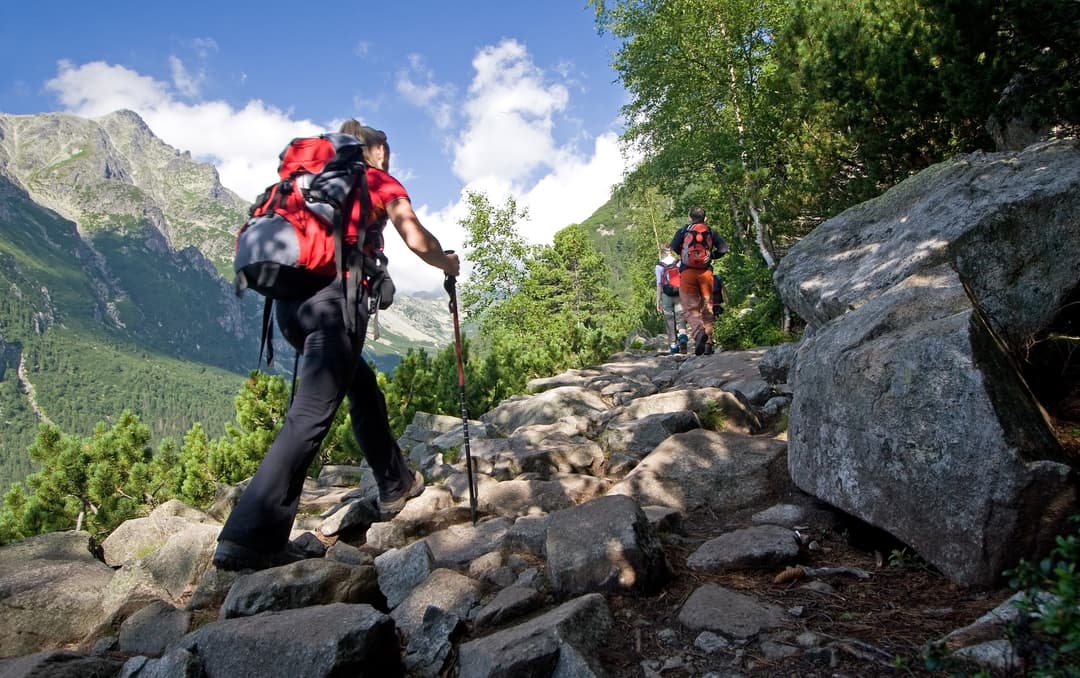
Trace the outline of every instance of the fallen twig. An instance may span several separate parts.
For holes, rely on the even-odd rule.
[[[852,576],[861,579],[870,579],[870,573],[862,569],[847,567],[814,567],[794,566],[786,568],[774,578],[773,584],[783,584],[793,582],[805,578],[822,578],[840,575]]]
[[[841,650],[862,661],[875,662],[887,665],[891,665],[894,659],[893,655],[885,650],[869,643],[855,639],[842,639],[829,644],[829,647]]]

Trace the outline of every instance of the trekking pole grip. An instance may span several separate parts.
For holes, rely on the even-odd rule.
[[[456,277],[446,274],[444,281],[444,288],[450,296],[452,304],[456,301]],[[449,249],[444,250],[444,254],[453,254],[455,250]]]

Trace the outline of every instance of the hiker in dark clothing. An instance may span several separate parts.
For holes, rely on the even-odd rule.
[[[711,299],[712,309],[714,321],[723,313],[724,307],[724,303],[726,303],[727,292],[725,287],[723,278],[714,272],[713,275],[713,291]]]
[[[344,293],[340,281],[334,281],[305,300],[275,303],[276,319],[284,338],[302,354],[298,386],[283,426],[222,529],[213,562],[219,569],[261,569],[297,559],[289,549],[289,535],[294,521],[308,466],[313,460],[341,402],[347,394],[353,430],[376,477],[379,493],[379,506],[383,513],[399,512],[407,500],[423,491],[423,477],[411,472],[389,429],[385,402],[371,370],[360,356],[368,321],[366,293],[359,303],[356,332],[347,331],[343,310]],[[389,219],[410,249],[425,262],[453,277],[459,273],[458,255],[444,252],[437,238],[424,228],[413,210],[408,194],[400,183],[381,168],[390,156],[385,134],[350,121],[355,128],[341,130],[361,137],[365,142],[365,158],[370,166],[366,172],[373,214],[360,226],[360,200],[356,201],[346,240],[355,244],[368,225]]]

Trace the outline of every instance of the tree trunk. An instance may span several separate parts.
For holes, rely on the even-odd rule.
[[[734,228],[734,232],[737,239],[742,242],[748,231],[743,224],[741,214],[739,209],[737,197],[733,191],[728,193],[729,208]]]
[[[740,157],[744,172],[748,177],[751,171],[748,152],[745,137],[745,125],[738,93],[738,76],[734,62],[728,62],[729,83],[733,113],[735,118],[740,150]],[[765,226],[761,221],[758,209],[754,202],[754,196],[756,192],[756,184],[751,180],[748,189],[747,206],[754,225],[758,248],[769,270],[775,268],[775,260],[768,248],[766,241]],[[721,20],[719,24],[721,33],[726,43],[728,40],[726,26]]]
[[[747,202],[748,208],[753,220],[755,227],[756,240],[759,250],[769,270],[775,268],[775,260],[768,248],[766,244],[765,231],[765,227],[762,223],[752,197],[748,197]]]

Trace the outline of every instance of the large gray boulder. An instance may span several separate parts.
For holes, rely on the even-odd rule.
[[[553,513],[546,535],[547,574],[554,590],[560,595],[572,596],[595,592],[653,593],[668,580],[671,570],[657,534],[636,501],[626,496],[613,495],[599,498],[584,504]]]
[[[773,438],[753,437],[731,432],[720,432],[698,429],[670,436],[609,491],[607,495],[625,495],[636,499],[639,504],[670,507],[684,514],[706,507],[716,513],[738,510],[767,499],[780,492],[786,483],[784,473],[786,442]]]
[[[1077,292],[1080,244],[1080,151],[1071,141],[1036,145],[1019,154],[974,154],[926,170],[878,198],[847,211],[818,228],[787,253],[774,278],[785,303],[816,328],[800,345],[790,383],[794,393],[789,424],[789,470],[799,488],[900,538],[960,585],[991,585],[1021,557],[1034,557],[1075,509],[1075,484],[1044,413],[1017,368],[1012,353],[1048,327],[1066,299]]]
[[[598,651],[605,643],[614,626],[614,619],[602,594],[593,593],[569,601],[551,611],[516,626],[462,644],[459,649],[460,678],[494,678],[504,676],[579,676],[586,678],[602,675]]]
[[[381,596],[378,590],[376,569],[372,566],[354,566],[322,558],[303,560],[287,565],[243,575],[233,584],[220,610],[220,619],[251,616],[270,611],[277,611],[337,603],[379,603]]]
[[[611,405],[595,392],[578,386],[561,386],[532,396],[511,398],[504,401],[495,408],[481,416],[482,421],[505,435],[510,435],[521,426],[553,423],[569,415],[579,415],[589,417],[597,417],[609,411]]]
[[[279,612],[271,612],[210,623],[184,637],[177,646],[198,655],[207,676],[308,676],[313,677],[348,676],[401,676],[400,657],[393,619],[365,604],[336,603]]]
[[[188,506],[178,500],[171,500],[154,509],[147,517],[128,520],[117,527],[102,543],[103,558],[108,565],[117,567],[130,560],[143,558],[160,548],[173,536],[187,529],[193,524],[215,524],[214,519],[204,512]]]
[[[56,532],[33,537],[0,548],[0,658],[13,657],[56,648],[80,641],[94,627],[102,613],[103,592],[113,575],[112,569],[94,558],[89,550],[89,532]]]
[[[992,328],[1017,347],[1047,324],[1077,285],[1080,263],[1080,152],[1075,139],[1034,145],[1020,153],[976,153],[936,165],[903,182],[876,199],[862,203],[825,222],[791,248],[778,265],[773,279],[786,305],[816,328],[841,316],[914,275],[946,263],[957,270],[974,302],[989,317]]]

